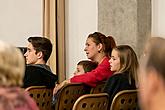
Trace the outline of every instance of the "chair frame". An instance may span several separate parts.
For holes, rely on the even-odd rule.
[[[78,98],[74,104],[73,109],[71,110],[107,110],[109,102],[109,97],[107,93],[99,93],[97,94],[89,94],[83,95]]]
[[[138,103],[137,98],[137,92],[139,91],[135,90],[123,90],[119,92],[118,92],[113,99],[110,107],[110,110],[136,110],[138,104],[136,103]]]
[[[27,88],[26,87],[25,91],[28,91],[30,96],[36,101],[36,103],[40,109],[41,110],[51,110],[51,103],[53,94],[53,90],[49,88],[48,88],[45,86],[31,86]]]
[[[69,83],[65,85],[60,89],[60,92],[58,96],[57,101],[55,105],[55,110],[68,110],[72,109],[73,106],[75,101],[82,95],[89,93],[91,91],[84,89],[87,87],[82,83]]]
[[[96,86],[96,87],[91,88],[90,94],[91,92],[91,94],[102,93],[105,85],[106,81],[101,81],[103,82],[99,82]]]

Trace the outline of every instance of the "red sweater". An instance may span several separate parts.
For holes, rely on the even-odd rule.
[[[106,80],[114,73],[110,70],[110,66],[109,59],[108,57],[105,57],[102,62],[98,65],[98,67],[90,72],[88,72],[84,74],[75,76],[70,79],[70,82],[73,83],[81,83],[81,82],[86,84],[92,87],[95,87],[96,86],[98,82]]]

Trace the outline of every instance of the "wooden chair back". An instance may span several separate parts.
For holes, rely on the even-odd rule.
[[[137,95],[137,90],[124,90],[119,92],[118,92],[113,99],[110,109],[111,110],[136,110],[138,104]]]
[[[57,101],[55,105],[55,110],[71,110],[75,101],[82,95],[88,93],[89,93],[89,91],[84,84],[80,83],[70,83],[65,85],[63,85],[65,86],[61,88],[59,95],[57,99]]]
[[[51,89],[49,89],[45,86],[33,86],[26,88],[25,91],[28,91],[30,96],[35,100],[37,104],[40,109],[41,110],[51,110],[51,103],[53,94],[53,90]]]
[[[91,94],[102,93],[104,88],[105,82],[105,81],[98,83],[96,87],[90,89],[92,90],[90,92]]]
[[[107,93],[99,93],[97,94],[87,94],[82,96],[77,99],[74,105],[72,110],[107,110],[108,106],[108,102],[109,98]]]

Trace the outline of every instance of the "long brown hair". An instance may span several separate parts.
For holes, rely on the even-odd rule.
[[[124,73],[125,73],[125,72],[129,74],[129,82],[131,85],[131,81],[132,77],[135,81],[136,83],[137,81],[137,70],[139,65],[137,57],[135,52],[134,51],[130,46],[126,45],[119,45],[121,46],[117,46],[117,47],[113,49],[117,51],[120,59],[120,66],[121,66],[119,70],[119,72]]]

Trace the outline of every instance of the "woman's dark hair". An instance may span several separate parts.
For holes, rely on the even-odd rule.
[[[94,39],[93,40],[96,44],[97,46],[100,42],[103,46],[103,51],[107,56],[112,54],[111,53],[111,52],[114,47],[116,47],[116,44],[114,38],[111,36],[106,37],[105,35],[99,32],[95,32],[91,34],[87,37],[90,38]]]
[[[115,48],[116,46],[116,44],[114,38],[111,36],[106,37],[110,40],[107,40],[107,43],[109,43],[111,48],[111,49],[109,49],[108,55],[111,56],[112,49]]]

